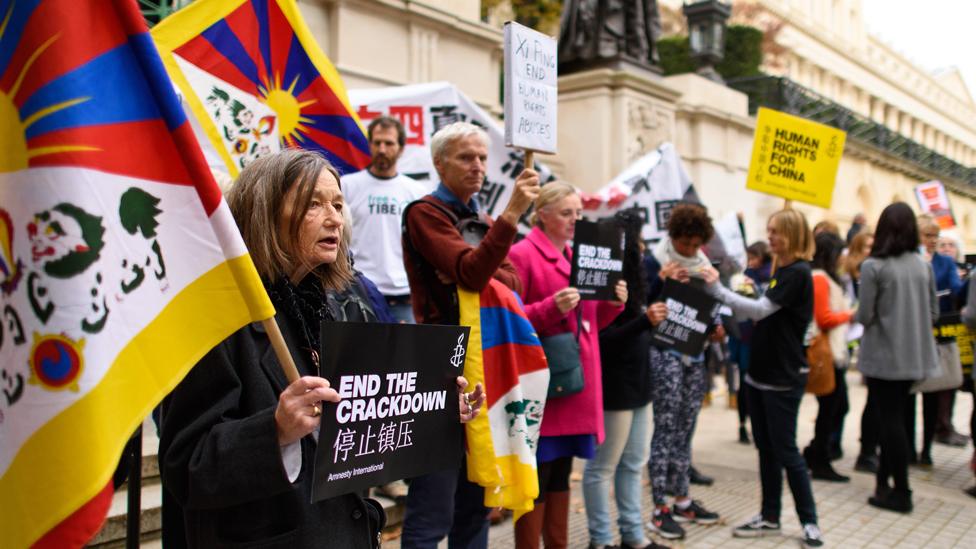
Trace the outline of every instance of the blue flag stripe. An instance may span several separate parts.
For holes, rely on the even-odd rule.
[[[246,50],[225,20],[220,20],[201,34],[208,42],[228,60],[249,80],[257,87],[261,85],[257,66]]]
[[[83,126],[128,122],[159,118],[161,113],[132,48],[126,43],[99,56],[87,63],[49,82],[40,88],[25,101],[20,116],[25,119],[42,109],[74,100],[86,99],[80,103],[57,111],[40,118],[28,128],[25,134],[29,139],[52,131]]]
[[[499,307],[482,307],[480,311],[482,328],[482,349],[488,349],[498,345],[511,344],[532,345],[539,346],[540,343],[533,327],[527,319],[510,310]]]

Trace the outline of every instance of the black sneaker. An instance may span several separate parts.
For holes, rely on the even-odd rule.
[[[703,525],[708,525],[716,523],[719,519],[719,515],[702,507],[698,501],[692,500],[690,504],[687,508],[681,509],[677,505],[673,507],[673,516],[674,520],[680,523],[695,523]]]
[[[683,539],[685,536],[685,531],[674,519],[669,509],[666,508],[662,511],[655,511],[651,520],[647,524],[648,529],[666,539]]]
[[[811,523],[803,525],[804,540],[803,541],[804,545],[808,547],[820,547],[824,545],[822,533],[817,524]]]
[[[733,529],[733,536],[740,538],[755,538],[773,535],[779,535],[781,531],[779,522],[770,522],[763,519],[762,515],[756,515],[747,522],[740,525]]]
[[[972,497],[976,498],[976,486],[974,486],[964,490],[965,493]]]

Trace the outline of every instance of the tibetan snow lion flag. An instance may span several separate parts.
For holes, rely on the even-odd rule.
[[[367,142],[338,73],[317,44],[293,0],[198,0],[154,26],[151,34],[159,49],[169,75],[179,88],[211,144],[224,161],[230,174],[235,177],[244,166],[258,157],[287,146],[320,151],[335,165],[341,174],[359,171],[368,165],[370,156]]]
[[[516,294],[494,278],[480,294],[458,287],[460,323],[471,327],[464,373],[472,387],[480,381],[485,385],[487,412],[466,425],[468,480],[485,487],[485,506],[490,507],[503,507],[514,510],[517,516],[531,510],[539,492],[535,454],[549,382],[548,365],[539,340]]]
[[[110,479],[128,438],[153,408],[209,349],[248,322],[270,317],[274,312],[230,213],[208,169],[134,0],[0,0],[0,321],[0,545],[4,547],[77,547],[88,541],[104,520],[111,497]]]

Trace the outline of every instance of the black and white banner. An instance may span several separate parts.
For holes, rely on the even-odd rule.
[[[327,403],[323,411],[315,460],[312,500],[318,501],[393,481],[460,466],[463,455],[463,427],[460,423],[456,377],[462,374],[470,327],[366,323],[322,323],[322,374],[343,397],[338,404]]]

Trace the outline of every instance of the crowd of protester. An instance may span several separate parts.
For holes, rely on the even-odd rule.
[[[859,214],[844,240],[835,222],[819,222],[812,230],[801,212],[787,208],[768,217],[764,238],[748,246],[742,274],[722,279],[703,249],[716,233],[706,207],[686,202],[673,207],[663,239],[644,248],[641,214],[623,210],[612,218],[625,233],[623,276],[608,301],[584,300],[570,282],[574,230],[583,213],[580,195],[572,185],[556,181],[540,186],[538,173],[528,167],[518,176],[506,207],[492,220],[477,199],[486,171],[488,136],[478,126],[456,122],[433,136],[430,153],[441,183],[430,195],[396,169],[406,135],[398,119],[381,116],[368,126],[372,163],[366,171],[341,177],[320,154],[289,150],[260,159],[245,168],[226,198],[277,311],[277,319],[302,377],[289,383],[269,351],[269,335],[258,325],[246,326],[212,350],[165,401],[159,454],[164,486],[183,524],[167,524],[163,535],[172,546],[283,546],[376,547],[386,518],[381,504],[357,492],[310,504],[311,472],[322,408],[340,397],[319,372],[319,321],[460,324],[456,287],[482,291],[493,279],[521,295],[528,320],[541,338],[571,333],[582,370],[582,388],[546,400],[536,452],[539,493],[532,509],[514,523],[517,548],[567,548],[573,459],[586,460],[582,481],[590,547],[654,548],[651,533],[665,540],[681,540],[689,527],[718,523],[721,517],[692,495],[691,451],[697,418],[708,390],[707,354],[728,348],[721,361],[733,372],[730,399],[739,414],[738,441],[757,447],[761,505],[755,517],[734,527],[731,535],[748,538],[781,534],[783,473],[788,480],[806,547],[823,545],[812,481],[847,482],[851,478],[834,469],[849,408],[847,378],[852,365],[862,374],[869,394],[860,419],[861,445],[854,469],[877,475],[870,505],[906,514],[913,509],[908,466],[933,467],[932,442],[961,446],[969,443],[951,424],[956,387],[937,382],[961,370],[959,342],[932,329],[954,312],[969,328],[976,328],[976,290],[959,262],[959,243],[940,237],[939,225],[900,202],[887,206],[873,227]],[[403,549],[433,549],[447,537],[449,548],[487,548],[489,523],[483,488],[470,481],[465,465],[380,487],[378,492],[406,503],[401,542]],[[668,315],[661,297],[666,279],[693,287],[727,305],[733,316],[716,315],[707,333],[712,344],[691,355],[655,345],[650,334]],[[819,337],[826,342],[830,391],[819,394],[814,438],[801,452],[797,442],[797,417],[808,383],[811,343]],[[457,378],[461,423],[476,417],[485,400],[481,385],[468,392],[466,379]],[[917,393],[923,394],[923,436],[920,452],[914,444]],[[641,509],[644,468],[650,480],[651,509]],[[532,229],[519,238],[518,223],[531,208]],[[619,536],[611,525],[610,486],[617,508]],[[961,388],[974,390],[968,377]]]

